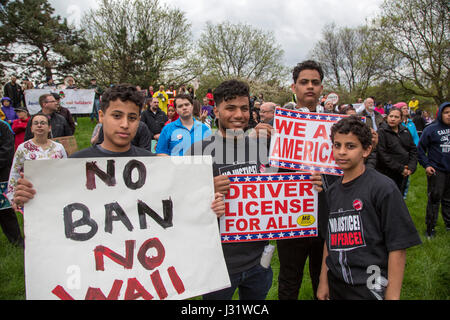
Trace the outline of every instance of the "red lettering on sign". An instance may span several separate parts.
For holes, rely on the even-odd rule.
[[[278,128],[280,133],[284,132],[286,135],[290,135],[291,130],[294,122],[286,120],[282,120],[277,118],[276,121],[276,128]]]
[[[304,123],[296,122],[294,126],[294,136],[301,137],[305,137],[305,135],[306,123]]]
[[[284,139],[283,142],[282,153],[281,157],[286,158],[291,158],[294,150],[294,146],[295,140],[291,139]]]
[[[330,148],[328,144],[329,143],[323,143],[320,148],[319,155],[319,161],[323,163],[325,163],[328,159],[328,154],[329,152],[324,153],[324,150],[325,148],[327,152]]]
[[[86,300],[118,300],[119,295],[122,287],[123,281],[119,280],[115,280],[109,294],[107,298],[99,288],[95,288],[89,287],[86,294],[85,299]]]
[[[303,197],[304,195],[305,197],[305,193],[310,196],[313,196],[313,190],[312,192],[313,187],[312,183],[301,183],[300,186],[299,196]]]
[[[255,185],[243,185],[242,195],[242,199],[248,199],[249,197],[249,195],[251,199],[257,198],[256,189],[257,191],[257,186]]]
[[[313,139],[317,139],[315,138],[321,137],[326,140],[328,140],[329,139],[326,131],[325,125],[319,125],[313,137]]]
[[[230,229],[234,226],[234,220],[228,219],[226,219],[225,222],[225,228],[227,232],[231,230]]]
[[[272,184],[267,184],[267,188],[268,188],[270,193],[273,198],[277,198],[280,194],[281,190],[283,186],[282,184],[277,184],[276,186],[276,190],[274,190],[274,185]]]
[[[312,199],[308,198],[310,199],[304,199],[303,204],[303,212],[307,213],[308,212],[314,212],[314,199]]]
[[[251,206],[258,206],[258,203],[254,201],[251,201],[247,203],[245,207],[246,209],[246,213],[251,216],[257,215],[259,212],[259,210],[255,209],[253,212],[251,207],[250,209]]]
[[[158,270],[156,270],[156,271],[152,273],[150,277],[152,281],[154,287],[158,295],[158,297],[162,300],[164,300],[168,295],[164,285],[160,276],[160,274]]]
[[[314,143],[311,141],[306,141],[305,146],[303,160],[306,161],[311,161],[312,163],[313,159],[312,156],[312,152],[314,148]]]
[[[235,199],[239,198],[240,194],[240,190],[238,186],[231,184],[230,187],[230,189],[228,193],[225,198],[226,199]]]
[[[297,196],[297,192],[296,194],[297,188],[295,187],[297,187],[296,183],[285,183],[285,185],[284,192],[285,190],[284,196],[287,197],[293,197]]]
[[[258,230],[258,231],[260,230],[259,223],[259,219],[253,218],[251,218],[249,222],[250,226],[250,231],[254,231]]]
[[[183,294],[181,293],[185,292],[185,288],[183,283],[181,279],[177,273],[174,267],[173,266],[168,268],[168,273],[172,283],[178,294]]]
[[[57,285],[52,291],[52,293],[60,299],[63,300],[74,300],[74,299],[71,295],[67,293],[63,287],[59,285]]]
[[[94,249],[95,263],[97,271],[104,271],[104,256],[108,257],[115,262],[121,265],[126,269],[131,269],[133,265],[133,258],[135,242],[134,240],[125,241],[125,249],[126,253],[124,257],[108,248],[104,246],[98,246]]]
[[[148,292],[136,278],[129,278],[128,281],[126,290],[125,295],[125,300],[135,300],[141,297],[145,300],[152,300],[153,296]]]
[[[302,160],[302,155],[304,140],[295,140],[295,150],[293,158],[296,160]]]
[[[164,247],[158,238],[153,238],[144,242],[141,247],[137,255],[138,259],[144,268],[148,270],[152,270],[160,266],[165,258],[165,251]],[[152,248],[156,249],[157,253],[156,256],[149,257],[145,254]]]
[[[291,208],[290,212],[293,213],[299,213],[301,210],[301,203],[300,199],[293,199],[290,204],[291,204]]]

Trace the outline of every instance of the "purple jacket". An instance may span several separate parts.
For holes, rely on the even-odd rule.
[[[1,100],[2,107],[1,108],[6,117],[5,120],[6,121],[11,124],[13,120],[19,119],[12,105],[11,104],[11,99],[7,97],[3,97]],[[7,107],[3,105],[3,103],[5,100],[9,100],[10,102],[10,106]]]

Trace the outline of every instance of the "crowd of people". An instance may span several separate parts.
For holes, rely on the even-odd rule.
[[[404,201],[408,189],[409,177],[416,171],[418,161],[426,170],[428,181],[428,201],[426,213],[427,236],[433,238],[440,204],[446,228],[450,231],[450,102],[440,105],[436,120],[432,121],[415,105],[409,106],[404,102],[383,104],[376,103],[373,97],[366,98],[359,109],[351,105],[337,105],[322,95],[324,74],[321,66],[315,61],[307,60],[294,67],[291,89],[295,95],[295,102],[286,103],[283,107],[305,112],[336,113],[351,115],[333,126],[331,135],[334,158],[345,174],[341,177],[315,174],[312,179],[318,194],[318,237],[277,240],[277,250],[280,266],[278,282],[278,299],[297,299],[302,282],[304,266],[309,258],[309,268],[314,296],[320,299],[399,299],[401,290],[407,248],[422,243]],[[192,90],[183,86],[177,92],[172,85],[167,91],[162,85],[156,93],[151,86],[146,90],[130,85],[114,85],[99,95],[98,124],[94,130],[91,141],[92,146],[68,156],[72,158],[201,155],[212,155],[215,197],[212,207],[218,218],[226,212],[223,197],[230,191],[230,182],[226,174],[234,169],[248,168],[249,172],[267,173],[275,169],[269,166],[268,147],[274,124],[276,103],[265,101],[263,95],[251,96],[248,84],[237,80],[223,81],[216,89],[210,89],[200,103]],[[0,215],[1,226],[11,242],[24,244],[14,212],[38,195],[31,182],[23,177],[23,160],[58,159],[67,157],[62,146],[47,138],[73,134],[74,130],[63,115],[58,112],[58,101],[53,94],[44,94],[39,100],[42,110],[31,118],[23,108],[16,107],[17,118],[11,117],[10,102],[5,98],[5,121],[0,122],[1,182],[10,182],[3,186],[12,207],[3,209]],[[241,299],[265,299],[272,284],[273,273],[271,267],[261,267],[260,260],[268,241],[223,244],[223,252],[232,287],[203,295],[205,299],[231,299],[237,288]],[[334,220],[343,218],[357,220],[364,228],[364,245],[343,247],[330,240],[336,231],[332,227]],[[379,285],[372,288],[367,285],[367,269],[371,264],[380,267]],[[266,140],[267,154],[255,151],[261,147],[260,140]],[[22,131],[24,141],[14,145],[14,135],[18,136]],[[237,144],[246,149],[237,151]]]

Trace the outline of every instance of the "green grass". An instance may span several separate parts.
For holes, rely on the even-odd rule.
[[[446,231],[441,215],[439,216],[437,228],[437,237],[429,241],[424,237],[425,231],[425,211],[427,199],[426,190],[426,176],[423,168],[419,166],[418,170],[412,177],[408,197],[406,202],[415,225],[422,239],[423,244],[407,250],[407,260],[401,298],[407,300],[450,300],[450,232]],[[10,245],[1,231],[0,234],[0,299],[20,300],[25,298],[23,250]],[[91,123],[89,117],[79,117],[75,136],[76,136],[79,150],[90,146],[90,139],[95,123]],[[300,300],[308,300],[313,299],[312,288],[307,263],[304,270],[304,276],[299,296]],[[267,300],[278,300],[277,296],[279,265],[278,257],[275,251],[272,261],[272,267],[274,274],[272,287],[269,292]],[[23,215],[18,214],[19,224],[23,226]],[[238,296],[236,292],[234,299]]]

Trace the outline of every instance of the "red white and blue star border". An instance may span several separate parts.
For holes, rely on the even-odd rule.
[[[222,243],[247,242],[256,241],[277,240],[298,238],[313,237],[318,237],[317,228],[301,228],[303,229],[284,231],[271,231],[251,233],[245,233],[247,234],[239,233],[222,235],[221,237]]]

